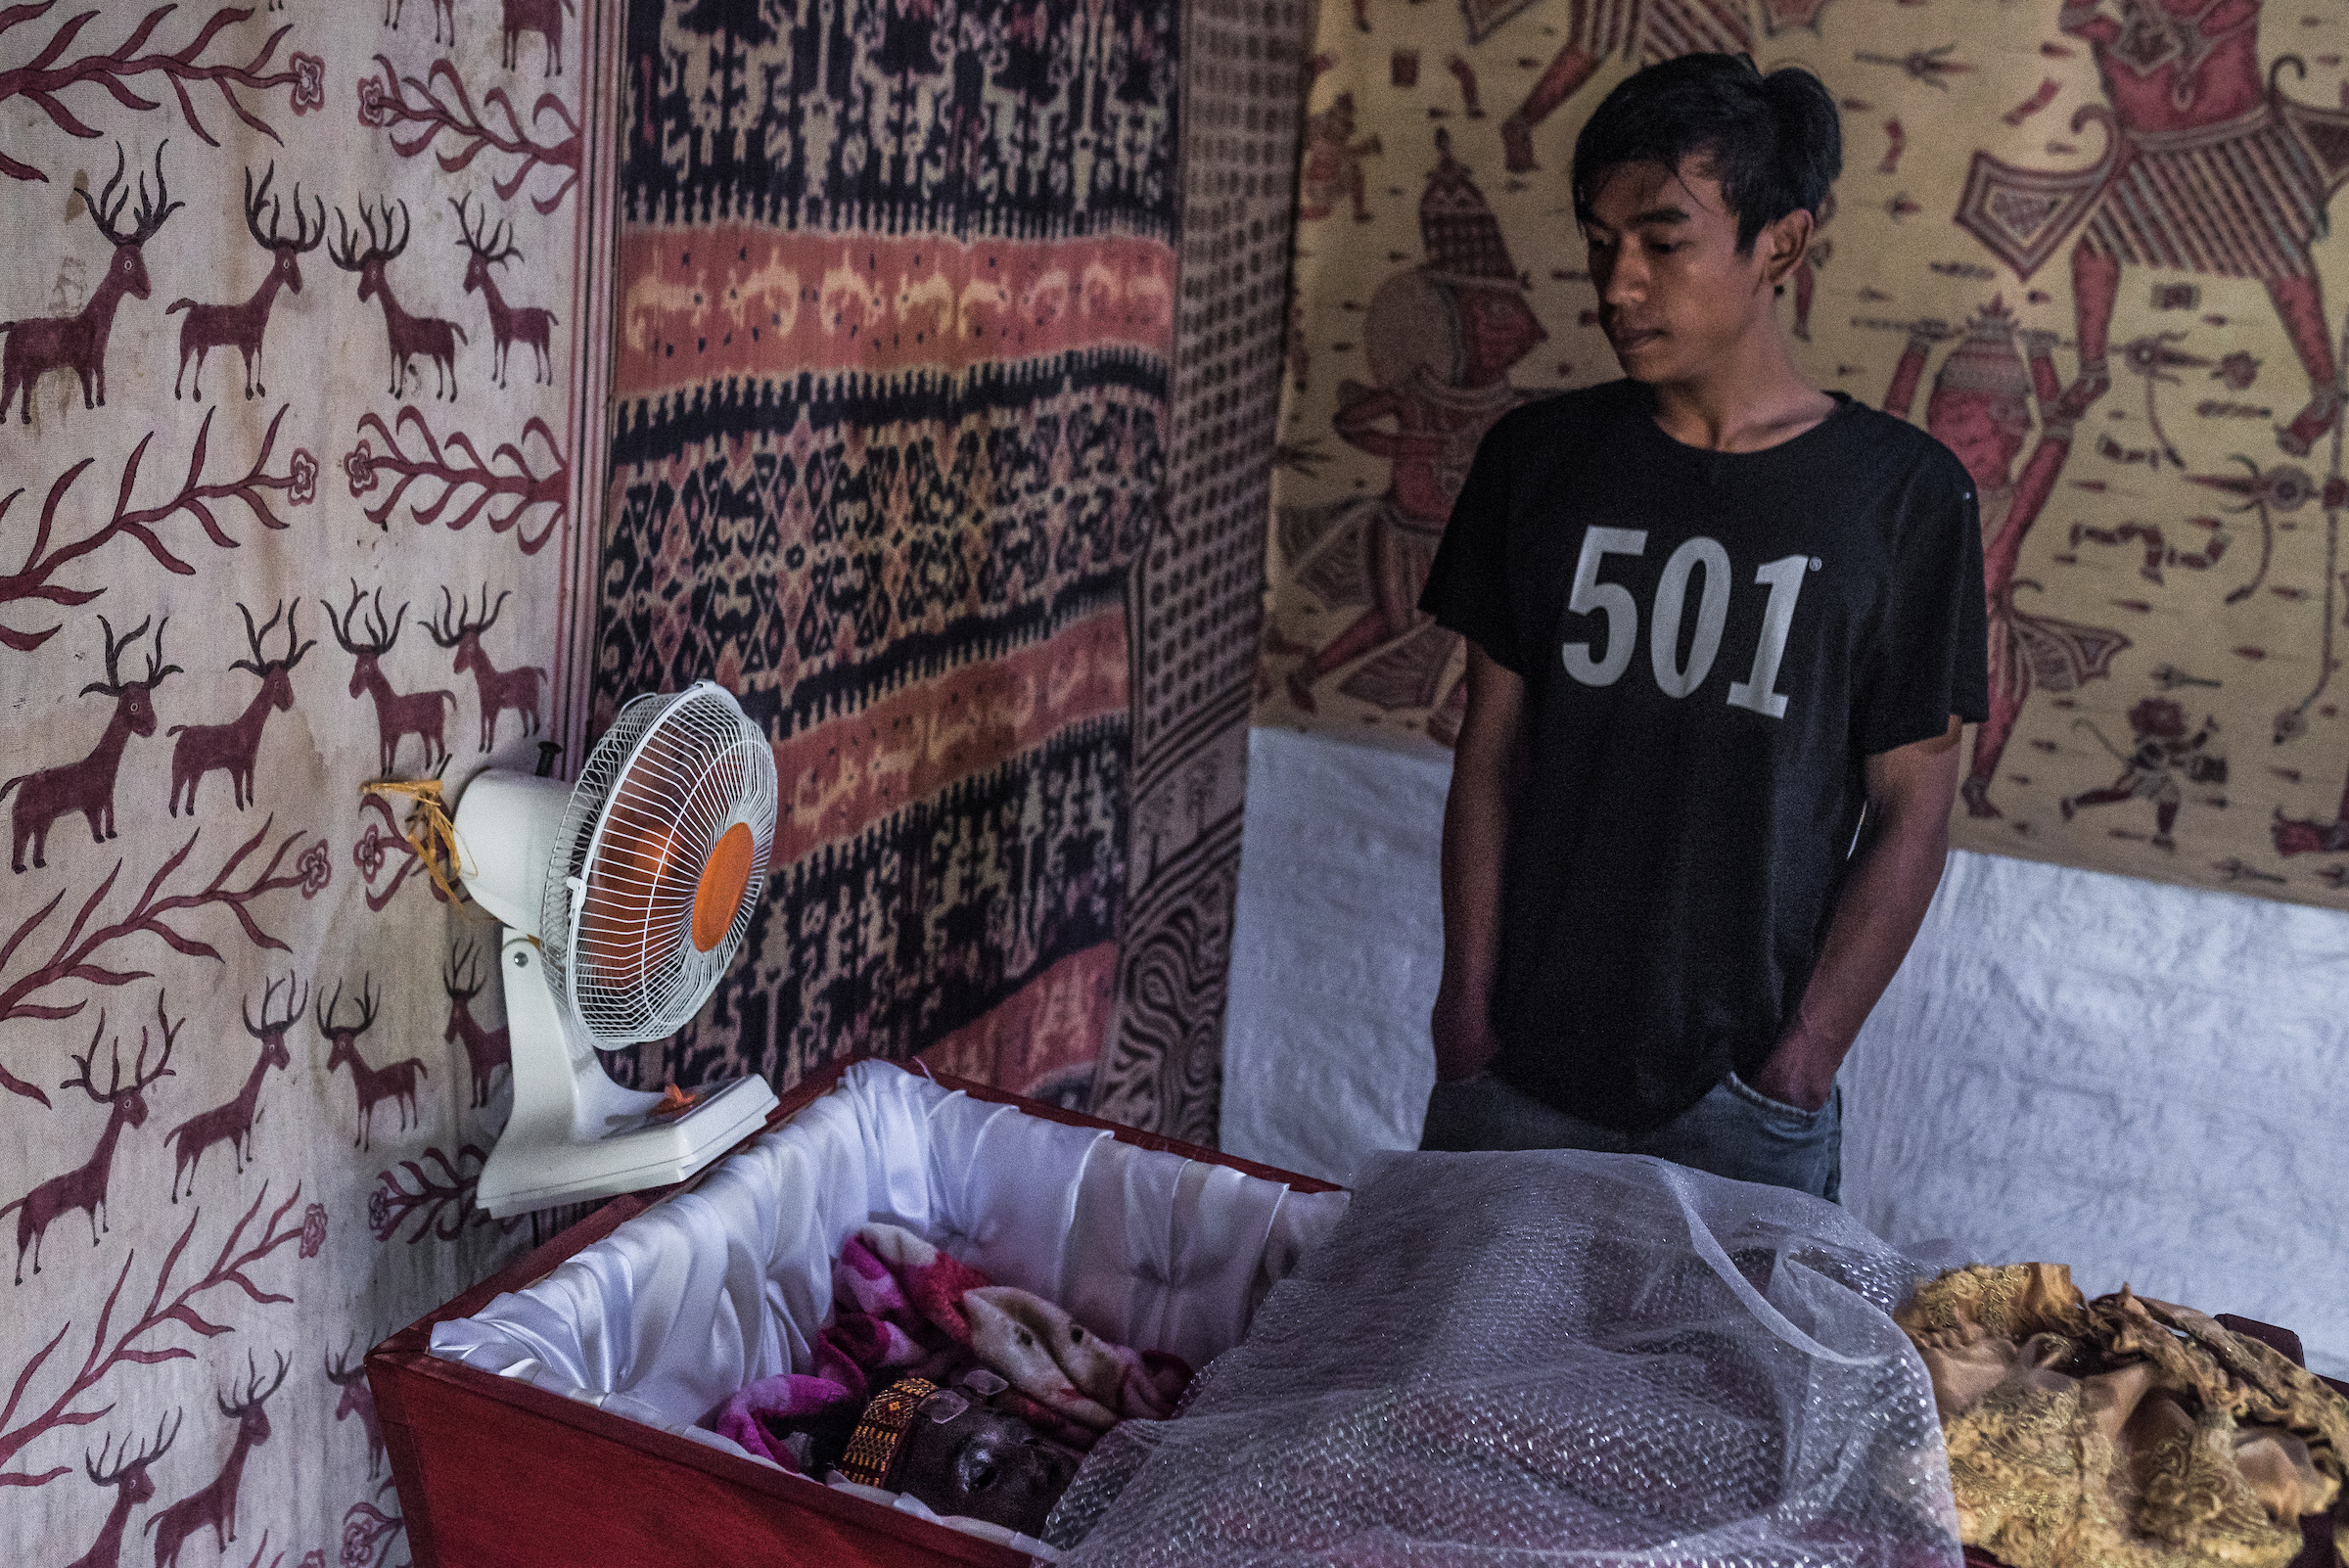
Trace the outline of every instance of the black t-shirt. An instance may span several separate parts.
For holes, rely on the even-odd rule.
[[[1816,428],[1762,452],[1723,453],[1681,445],[1655,425],[1649,389],[1629,380],[1525,404],[1497,423],[1481,444],[1435,561],[1421,606],[1525,679],[1530,767],[1511,810],[1494,1012],[1499,1077],[1579,1118],[1632,1131],[1660,1125],[1694,1103],[1730,1071],[1756,1072],[1792,1017],[1816,962],[1864,806],[1863,758],[1945,733],[1951,715],[1987,716],[1987,633],[1976,494],[1964,467],[1930,436],[1846,398]]]

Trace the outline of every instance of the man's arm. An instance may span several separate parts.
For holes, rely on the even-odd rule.
[[[1913,941],[1944,870],[1948,847],[1948,820],[1958,783],[1960,720],[1954,715],[1946,734],[1865,759],[1865,784],[1871,811],[1878,817],[1867,845],[1839,897],[1820,954],[1795,1017],[1750,1086],[1770,1098],[1808,1109],[1822,1108],[1830,1096],[1836,1070]],[[1447,858],[1447,913],[1449,921],[1450,868]]]
[[[1467,707],[1455,750],[1454,767],[1446,805],[1442,853],[1444,970],[1431,1021],[1439,1082],[1469,1078],[1482,1070],[1497,1048],[1491,1034],[1490,1007],[1497,962],[1502,876],[1512,801],[1524,767],[1524,680],[1468,641]]]

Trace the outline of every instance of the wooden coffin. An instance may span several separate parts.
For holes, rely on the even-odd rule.
[[[677,1189],[662,1189],[614,1198],[520,1261],[385,1340],[365,1360],[417,1568],[522,1568],[538,1565],[781,1564],[886,1565],[963,1563],[1014,1568],[1032,1561],[1025,1554],[530,1385],[436,1356],[428,1349],[435,1324],[476,1315],[499,1295],[524,1289]],[[1120,1142],[1182,1156],[1303,1192],[1336,1191],[1328,1184],[941,1075],[939,1084],[1052,1122],[1107,1130]],[[766,1125],[776,1128],[833,1087],[853,1063],[840,1063],[794,1088]]]

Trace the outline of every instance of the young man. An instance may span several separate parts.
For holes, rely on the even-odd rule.
[[[1836,1069],[1911,942],[1943,870],[1961,722],[1987,714],[1985,607],[1975,489],[1958,459],[1909,424],[1809,387],[1793,365],[1773,307],[1775,289],[1801,259],[1841,157],[1836,108],[1816,78],[1792,69],[1762,77],[1746,57],[1702,54],[1644,69],[1610,94],[1577,140],[1572,186],[1604,327],[1628,379],[1516,409],[1487,435],[1451,518],[1422,605],[1469,641],[1468,698],[1443,836],[1445,969],[1432,1022],[1438,1067],[1423,1147],[1448,1149],[1571,1147],[1649,1153],[1727,1176],[1836,1195],[1841,1167]]]

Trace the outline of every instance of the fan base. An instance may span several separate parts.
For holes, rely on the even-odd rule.
[[[692,1108],[671,1119],[625,1118],[622,1126],[594,1140],[532,1136],[518,1129],[501,1137],[480,1178],[476,1202],[493,1217],[500,1218],[685,1180],[759,1128],[778,1099],[762,1079],[739,1078],[706,1088]]]
[[[548,984],[539,948],[532,940],[509,928],[501,956],[509,1032],[513,1102],[506,1126],[481,1176],[475,1203],[496,1218],[685,1180],[760,1127],[777,1097],[761,1079],[742,1078],[703,1086],[693,1107],[671,1118],[655,1115],[661,1095],[622,1087],[610,1079],[586,1037],[570,1026]]]

